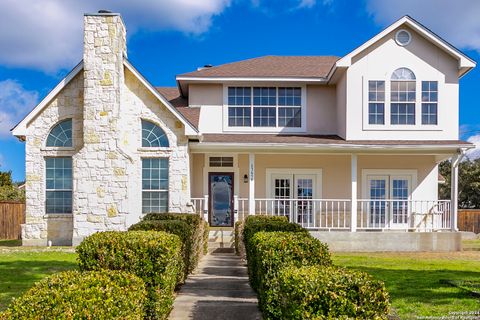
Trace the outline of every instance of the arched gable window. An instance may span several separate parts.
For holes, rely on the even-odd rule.
[[[406,68],[399,68],[394,71],[392,75],[391,80],[414,80],[416,79],[415,75],[410,69]]]
[[[409,68],[399,68],[392,73],[391,80],[391,125],[415,125],[415,113],[416,91],[416,78],[414,73]]]
[[[50,132],[47,138],[46,145],[48,147],[73,147],[72,132],[72,119],[67,119],[60,122],[53,127]]]
[[[142,120],[142,147],[169,147],[168,139],[163,129],[151,122],[146,120]]]

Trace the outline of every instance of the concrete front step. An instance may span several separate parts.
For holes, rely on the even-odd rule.
[[[233,247],[234,245],[234,231],[230,228],[228,229],[214,229],[209,232],[209,247],[215,247],[213,248],[224,247]]]
[[[245,263],[230,250],[218,249],[202,258],[195,273],[189,276],[186,282],[181,288],[176,297],[173,309],[169,317],[170,320],[182,320],[186,319],[203,320],[261,320],[261,315],[258,308],[256,295],[250,287]]]

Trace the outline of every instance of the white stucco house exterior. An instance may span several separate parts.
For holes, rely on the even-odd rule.
[[[23,245],[45,245],[49,240],[58,245],[75,245],[91,233],[104,230],[125,230],[148,212],[187,212],[204,215],[213,227],[229,230],[237,220],[253,214],[283,215],[311,230],[313,234],[340,250],[457,250],[459,245],[456,223],[458,161],[471,144],[459,140],[459,79],[477,65],[474,61],[409,16],[403,17],[344,57],[318,56],[267,56],[216,66],[207,66],[176,77],[177,87],[157,89],[127,61],[126,30],[120,14],[102,12],[84,15],[84,58],[11,132],[26,143],[26,222],[22,228]],[[438,200],[438,163],[452,157],[452,200]]]

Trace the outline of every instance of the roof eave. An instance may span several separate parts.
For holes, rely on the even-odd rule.
[[[220,149],[261,150],[265,151],[268,150],[309,151],[356,152],[360,151],[371,152],[412,152],[416,153],[429,152],[435,154],[439,152],[444,153],[456,153],[460,149],[470,149],[474,147],[473,145],[458,144],[444,145],[420,145],[422,144],[414,145],[384,145],[380,144],[376,145],[370,144],[338,144],[334,143],[328,144],[289,143],[246,143],[210,142],[190,142],[192,149]]]
[[[175,80],[180,83],[184,81],[193,82],[236,82],[249,81],[272,82],[304,82],[325,83],[328,81],[328,77],[217,77],[219,76],[214,77],[202,76],[204,77],[186,76],[177,76]]]
[[[27,134],[27,127],[31,120],[35,118],[51,101],[55,97],[83,68],[83,59],[68,73],[66,77],[61,80],[45,97],[42,101],[38,104],[14,127],[10,130],[14,136],[24,141]]]

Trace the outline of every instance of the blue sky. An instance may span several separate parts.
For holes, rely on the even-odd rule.
[[[107,8],[121,13],[127,26],[129,59],[152,84],[159,86],[175,86],[175,75],[193,70],[206,64],[218,64],[265,55],[344,55],[366,41],[402,15],[409,14],[456,46],[476,61],[480,61],[480,1],[472,0],[399,0],[366,0],[362,1],[340,0],[186,0],[177,1],[157,0],[86,0],[82,2],[74,0],[3,0],[0,6],[0,170],[12,170],[15,180],[24,180],[24,145],[9,134],[7,130],[33,108],[65,75],[82,57],[82,14]],[[461,80],[460,101],[460,119],[462,138],[480,144],[480,112],[476,96],[480,82],[480,68],[472,71]]]

